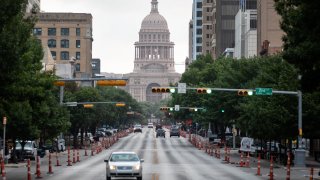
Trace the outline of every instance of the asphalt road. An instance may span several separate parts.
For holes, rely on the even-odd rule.
[[[143,167],[143,180],[216,180],[237,180],[241,179],[252,180],[262,178],[246,172],[245,172],[239,168],[221,163],[221,160],[211,157],[199,150],[195,148],[189,143],[187,139],[180,137],[170,137],[167,131],[167,138],[156,138],[153,129],[144,128],[142,133],[136,133],[120,139],[119,141],[110,148],[94,156],[83,157],[80,162],[67,167],[64,161],[62,166],[58,167],[53,166],[54,174],[50,175],[46,174],[48,166],[41,168],[42,172],[42,179],[55,180],[106,180],[105,170],[106,166],[103,160],[108,157],[111,152],[116,151],[134,151],[144,160]],[[7,179],[10,180],[28,179],[26,175],[27,170],[24,166],[19,168],[11,168],[7,170]],[[35,179],[35,165],[32,168],[32,179]]]

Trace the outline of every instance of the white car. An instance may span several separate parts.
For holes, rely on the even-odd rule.
[[[148,123],[148,128],[153,128],[153,123]]]
[[[106,180],[111,180],[111,177],[136,177],[137,179],[138,180],[142,180],[142,165],[143,159],[139,159],[138,155],[134,152],[114,152],[110,155],[109,159],[104,160],[105,163],[106,161]]]

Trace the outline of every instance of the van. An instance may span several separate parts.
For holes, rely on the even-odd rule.
[[[18,141],[17,139],[16,144],[16,151],[19,159],[20,157],[25,158],[29,158],[33,160],[35,160],[35,158],[37,155],[37,147],[35,141],[25,141],[24,150],[22,153],[22,144],[21,146],[22,141]]]
[[[254,144],[254,139],[252,138],[247,137],[243,137],[241,140],[240,146],[239,153],[245,152],[247,153],[254,154],[256,152],[256,148]]]

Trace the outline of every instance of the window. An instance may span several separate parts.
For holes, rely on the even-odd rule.
[[[61,54],[61,60],[69,60],[69,52],[67,51],[62,51]]]
[[[250,19],[250,29],[256,29],[257,27],[257,20],[255,19]]]
[[[42,28],[34,28],[33,31],[33,35],[38,35],[38,36],[42,35]]]
[[[197,29],[196,32],[197,35],[201,35],[202,33],[202,29]]]
[[[197,11],[197,17],[202,17],[202,11]]]
[[[56,51],[51,51],[52,58],[55,60],[56,60]]]
[[[80,36],[81,30],[80,32],[80,28],[76,28],[76,36]]]
[[[56,40],[54,39],[49,39],[48,42],[48,47],[51,48],[55,48],[56,46]]]
[[[197,8],[202,8],[202,2],[198,2],[197,4]]]
[[[76,60],[80,60],[80,52],[76,52]]]
[[[201,26],[202,24],[202,20],[197,20],[197,26]]]
[[[80,42],[80,40],[76,40],[76,48],[80,48],[81,47]]]
[[[48,28],[48,36],[56,36],[56,28]]]
[[[196,52],[202,52],[202,46],[197,46],[196,48]]]
[[[80,64],[78,62],[75,66],[75,71],[79,72],[80,70]]]
[[[202,38],[200,37],[199,36],[196,40],[197,43],[202,43]]]
[[[69,48],[69,40],[66,39],[62,39],[61,42],[61,48]]]
[[[61,35],[64,36],[69,36],[69,28],[61,28]]]

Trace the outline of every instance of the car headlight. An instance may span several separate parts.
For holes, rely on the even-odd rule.
[[[138,164],[139,165],[135,165],[134,168],[135,170],[139,170],[140,169],[140,165]]]
[[[116,170],[116,166],[112,165],[110,165],[110,170]]]

